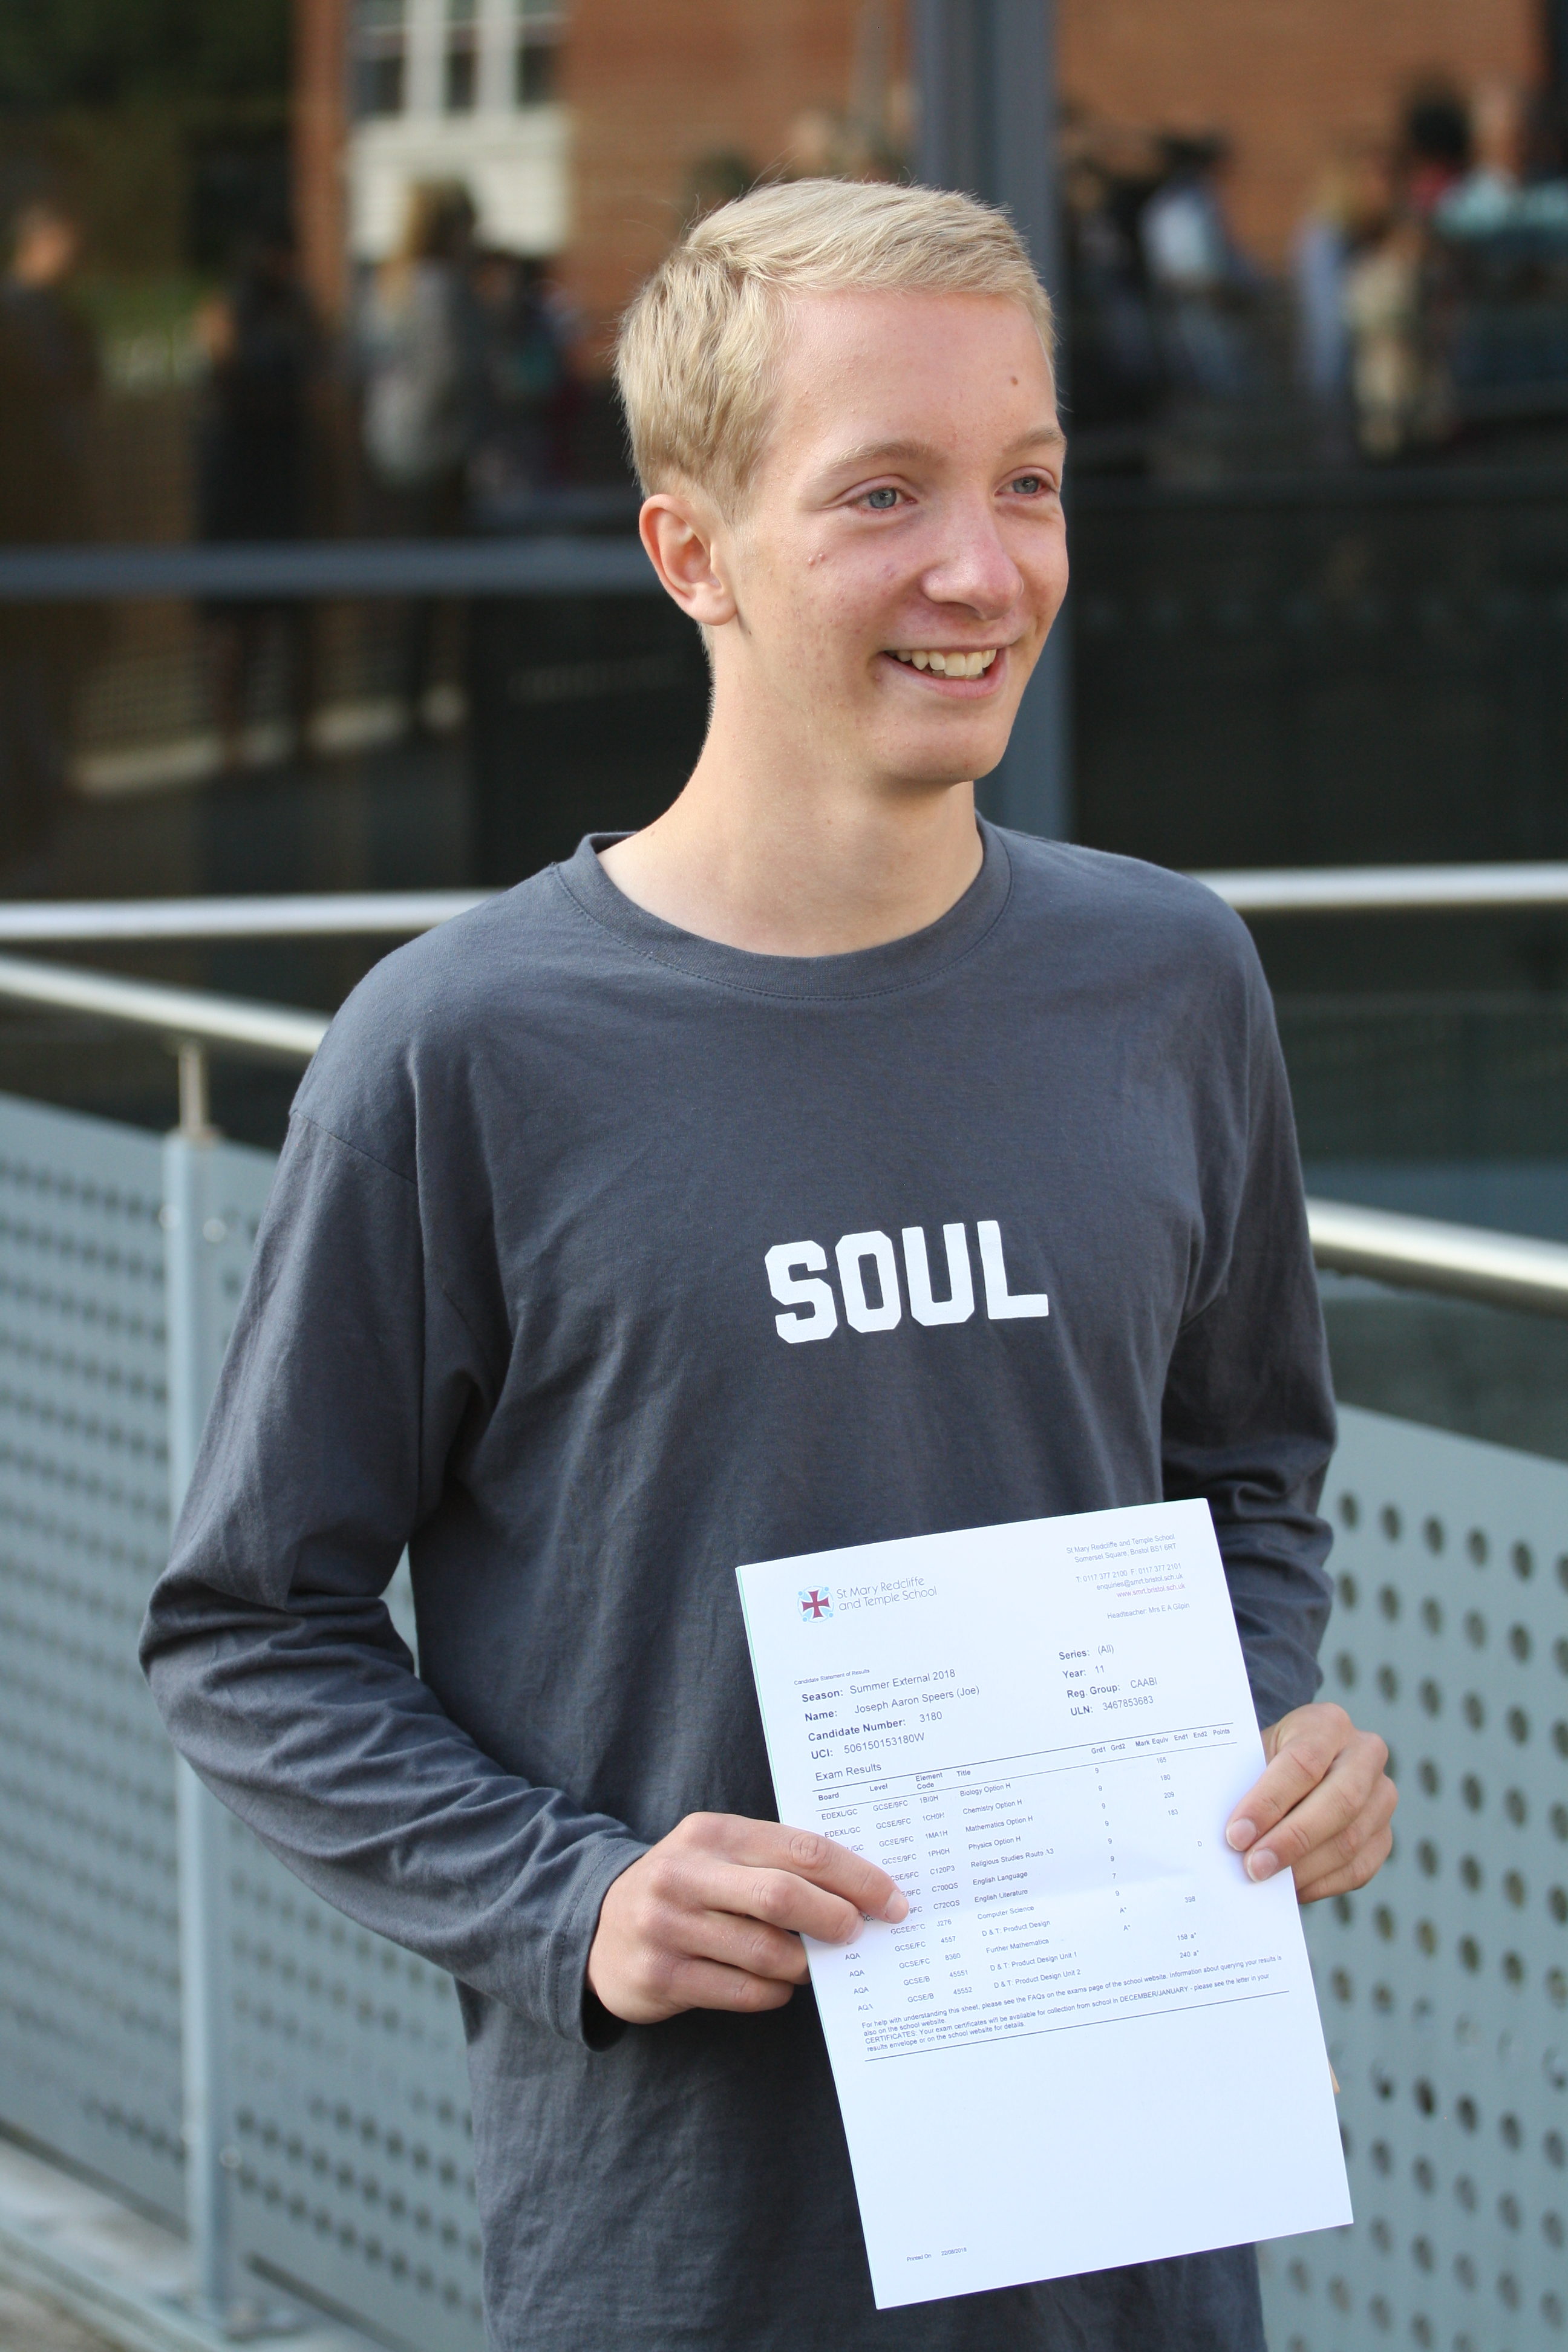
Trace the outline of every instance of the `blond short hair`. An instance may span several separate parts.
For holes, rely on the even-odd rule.
[[[1049,360],[1053,346],[1052,307],[1021,238],[1005,214],[959,192],[819,179],[764,187],[720,208],[691,226],[627,309],[618,341],[615,366],[636,468],[646,492],[685,483],[704,488],[728,510],[742,501],[765,443],[775,385],[784,306],[791,294],[836,291],[899,291],[996,296],[1016,300],[1037,327]]]

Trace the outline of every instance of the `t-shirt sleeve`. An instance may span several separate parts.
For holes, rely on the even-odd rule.
[[[411,1948],[475,1989],[574,2038],[606,2039],[584,2016],[585,1963],[605,1888],[646,1848],[619,1822],[501,1768],[446,1715],[395,1630],[383,1598],[405,1545],[438,1500],[468,1416],[482,1412],[498,1376],[431,1257],[414,1179],[297,1115],[259,1232],[254,1265],[166,1570],[152,1597],[142,1638],[142,1661],[171,1737],[202,1778],[308,1885],[362,1924]]]
[[[1210,1505],[1259,1720],[1264,1726],[1313,1697],[1321,1678],[1316,1658],[1329,1614],[1331,1587],[1324,1565],[1332,1538],[1317,1507],[1337,1433],[1326,1345],[1308,1233],[1300,1163],[1288,1084],[1266,984],[1248,947],[1245,971],[1246,1081],[1232,1118],[1215,1113],[1216,1129],[1234,1129],[1236,1142],[1207,1205],[1198,1300],[1180,1331],[1168,1370],[1163,1412],[1163,1484],[1167,1499],[1203,1496]]]

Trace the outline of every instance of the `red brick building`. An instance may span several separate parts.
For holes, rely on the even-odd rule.
[[[419,168],[450,170],[472,143],[482,213],[488,184],[510,241],[558,254],[561,276],[583,311],[590,348],[602,352],[616,313],[662,250],[701,187],[719,194],[730,168],[853,166],[908,135],[908,63],[902,0],[361,0],[351,25],[352,0],[297,0],[300,89],[296,117],[300,222],[314,286],[332,307],[342,300],[351,244],[366,258],[385,244],[390,209],[385,176],[401,156],[431,159]],[[1131,127],[1223,129],[1234,142],[1231,206],[1240,236],[1264,262],[1279,262],[1326,157],[1347,134],[1390,131],[1411,83],[1440,74],[1465,89],[1491,77],[1531,82],[1543,71],[1541,0],[1058,0],[1061,91],[1078,108]],[[531,94],[500,65],[463,68],[462,41],[523,41],[537,19],[552,43],[548,75],[535,72]],[[426,127],[356,122],[350,90],[357,54],[362,98],[367,71]],[[509,144],[533,176],[514,195],[493,174]],[[400,39],[409,46],[409,76],[387,67]]]

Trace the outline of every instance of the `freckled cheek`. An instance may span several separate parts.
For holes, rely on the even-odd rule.
[[[818,680],[818,690],[830,674],[844,664],[859,634],[853,626],[852,609],[841,595],[822,595],[819,580],[802,583],[802,593],[785,598],[764,625],[764,633],[786,668],[808,672]]]
[[[840,579],[825,608],[831,613],[834,628],[842,634],[881,641],[894,625],[898,614],[903,610],[912,585],[906,567],[894,558],[880,557]]]
[[[891,631],[908,580],[907,567],[888,552],[867,551],[859,562],[847,562],[841,550],[829,565],[822,551],[813,551],[794,572],[781,598],[770,600],[778,637],[790,643],[822,670],[847,662],[853,667],[863,666],[868,644],[875,649]]]
[[[1041,551],[1028,567],[1026,573],[1032,602],[1043,612],[1049,614],[1059,606],[1068,588],[1069,569],[1065,541],[1059,540],[1051,549]]]
[[[826,593],[813,599],[813,625],[819,633],[827,634],[841,641],[874,630],[878,614],[883,611],[885,603],[875,583],[839,579]]]

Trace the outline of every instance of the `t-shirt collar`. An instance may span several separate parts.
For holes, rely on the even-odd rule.
[[[647,959],[716,985],[760,996],[805,1000],[842,1000],[882,994],[910,987],[948,970],[973,950],[999,920],[1010,896],[1012,874],[1005,839],[993,825],[977,818],[983,844],[982,868],[964,894],[934,923],[883,944],[845,954],[795,957],[749,952],[686,931],[639,908],[614,885],[597,853],[626,835],[610,832],[587,835],[573,856],[552,868],[552,875],[587,915]]]

